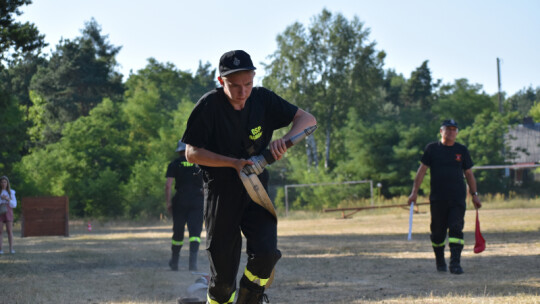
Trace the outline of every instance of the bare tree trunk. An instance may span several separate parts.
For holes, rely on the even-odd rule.
[[[312,167],[317,168],[319,163],[317,150],[317,146],[314,135],[309,135],[311,136],[307,136],[305,144],[306,149],[307,161],[307,166],[308,170]],[[305,109],[309,112],[310,112],[310,108],[309,107]]]
[[[307,163],[308,169],[312,167],[317,168],[319,162],[317,154],[317,147],[315,139],[313,135],[311,135],[306,138],[306,143]]]
[[[331,139],[332,119],[333,114],[334,110],[334,105],[333,103],[328,114],[326,132],[325,153],[325,169],[328,169],[329,167],[330,149]]]

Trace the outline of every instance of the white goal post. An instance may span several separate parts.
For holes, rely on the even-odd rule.
[[[473,166],[472,169],[475,170],[489,170],[504,169],[504,176],[508,177],[509,175],[510,177],[510,170],[514,170],[515,173],[516,171],[516,176],[514,176],[514,183],[519,184],[522,182],[522,177],[517,177],[518,172],[520,172],[520,170],[527,169],[532,169],[540,167],[540,164],[530,162],[532,163],[523,163],[507,165],[491,165]]]
[[[358,184],[369,183],[370,185],[371,205],[375,204],[374,203],[373,190],[373,181],[371,180],[363,180],[361,181],[354,181],[332,182],[321,183],[303,184],[292,184],[286,185],[284,186],[285,204],[285,216],[288,216],[289,205],[288,198],[288,188],[310,187],[315,186],[339,185],[344,184]]]
[[[503,165],[491,165],[477,166],[473,166],[472,169],[518,169],[531,168],[535,168],[540,167],[540,164],[537,164],[531,163],[529,164],[523,164]]]

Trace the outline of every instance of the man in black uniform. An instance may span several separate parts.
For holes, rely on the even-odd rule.
[[[450,273],[459,274],[463,273],[460,263],[461,254],[464,244],[463,236],[464,218],[466,207],[466,188],[463,179],[464,174],[476,209],[481,208],[481,203],[478,196],[475,178],[471,168],[473,164],[467,147],[456,142],[458,127],[456,122],[452,119],[443,121],[440,129],[441,141],[428,144],[425,149],[420,166],[415,177],[412,191],[408,200],[409,205],[417,200],[417,194],[426,172],[430,167],[431,177],[430,208],[431,212],[431,241],[435,253],[437,270],[445,272],[447,268],[444,256],[445,242],[448,230],[448,241],[451,253],[450,264]]]
[[[172,251],[172,256],[168,264],[172,270],[178,270],[178,262],[183,242],[186,222],[188,227],[190,244],[189,259],[189,271],[197,271],[197,258],[200,242],[200,237],[202,229],[203,217],[203,206],[202,177],[200,173],[200,169],[194,164],[187,161],[185,155],[186,145],[179,140],[176,151],[179,153],[179,157],[170,163],[167,168],[166,177],[165,194],[168,211],[172,214],[173,222]],[[171,203],[171,187],[174,178],[176,191]]]
[[[308,127],[316,124],[315,118],[310,114],[289,103],[271,91],[261,87],[253,87],[254,72],[255,68],[249,55],[245,51],[238,50],[225,53],[220,59],[218,80],[222,86],[205,94],[197,103],[191,114],[182,140],[187,144],[186,154],[188,161],[199,164],[203,172],[205,199],[205,221],[207,232],[207,248],[211,269],[211,278],[208,291],[207,303],[214,304],[233,303],[236,291],[236,276],[238,271],[242,244],[242,232],[246,238],[248,261],[243,275],[240,281],[240,289],[236,303],[261,303],[264,297],[263,292],[274,267],[281,255],[277,247],[277,222],[271,213],[251,200],[238,175],[244,166],[254,164],[248,158],[260,154],[270,144],[270,151],[275,159],[280,160],[287,149],[285,143],[289,137],[298,133]],[[273,131],[286,126],[292,122],[292,127],[284,137],[271,142]],[[268,180],[268,172],[265,170],[258,176],[266,189]]]

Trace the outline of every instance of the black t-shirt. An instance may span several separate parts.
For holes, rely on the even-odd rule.
[[[456,143],[452,146],[446,146],[439,142],[433,142],[426,146],[421,162],[430,168],[431,178],[431,189],[430,200],[464,200],[466,196],[466,189],[464,179],[464,171],[471,168],[473,165],[469,152],[466,146]]]
[[[291,123],[298,108],[271,91],[261,87],[254,87],[242,110],[235,110],[228,100],[222,88],[215,89],[207,93],[198,101],[189,118],[186,129],[182,139],[183,142],[222,155],[237,158],[248,158],[252,155],[258,155],[266,148],[272,139],[273,131],[286,126]],[[236,174],[233,168],[223,168],[207,167],[201,165],[200,168],[215,175],[224,175]]]
[[[202,188],[202,177],[199,173],[200,169],[197,165],[190,163],[186,160],[185,156],[180,156],[180,157],[171,162],[168,166],[166,174],[166,178],[171,177],[175,179],[175,189],[179,192],[185,193],[191,192],[196,193],[200,193]]]

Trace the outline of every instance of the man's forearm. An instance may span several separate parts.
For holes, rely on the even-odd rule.
[[[169,205],[171,201],[170,200],[170,190],[166,190],[165,195],[167,205],[168,203]]]
[[[166,183],[165,190],[165,195],[166,203],[169,204],[170,204],[171,200],[171,195],[170,197],[171,190],[169,185],[167,184]]]
[[[283,136],[283,139],[286,140],[295,135],[299,133],[307,128],[317,124],[315,117],[311,114],[299,108],[294,118],[293,117],[293,121],[291,129],[287,132],[285,136]]]
[[[416,195],[418,192],[422,183],[428,167],[422,164],[417,171],[413,184],[413,187],[411,193],[412,194]]]
[[[477,188],[476,181],[474,175],[470,169],[465,172],[465,174],[466,180],[469,187],[469,192],[472,194],[477,192]]]
[[[421,181],[418,181],[416,178],[413,183],[413,185],[412,189],[411,194],[418,194],[419,188],[420,183],[421,185]]]
[[[167,205],[170,205],[171,203],[171,192],[173,181],[174,179],[171,177],[167,177],[166,183],[165,186],[165,196]]]
[[[210,167],[233,167],[234,169],[234,164],[237,159],[221,155],[202,148],[195,147],[187,144],[186,153],[186,157],[189,162]]]

